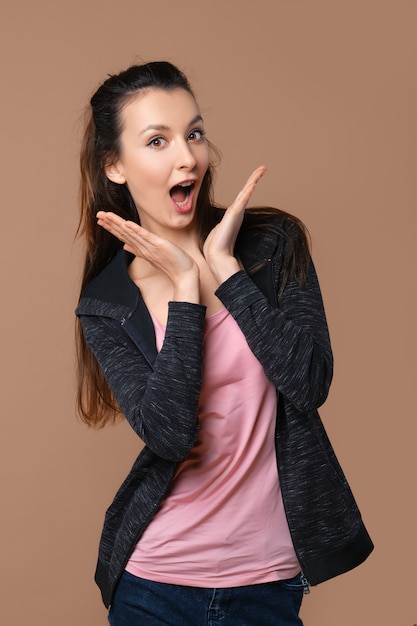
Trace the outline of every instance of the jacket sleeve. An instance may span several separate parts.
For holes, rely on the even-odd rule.
[[[249,346],[263,367],[267,377],[282,395],[301,412],[307,412],[318,408],[326,399],[332,378],[333,368],[333,361],[327,325],[318,281],[312,260],[310,262],[306,285],[301,289],[296,280],[289,280],[279,301],[278,308],[270,305],[266,297],[243,270],[233,275],[219,287],[216,293],[236,320],[245,336]]]
[[[80,315],[85,339],[96,358],[120,407],[133,429],[149,448],[160,457],[174,461],[182,461],[188,454],[195,442],[198,430],[198,405],[201,381],[201,367],[205,312],[204,306],[182,302],[170,302],[166,333],[163,345],[156,358],[152,369],[140,350],[128,336],[119,322],[111,318]]]

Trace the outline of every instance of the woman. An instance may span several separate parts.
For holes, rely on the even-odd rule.
[[[258,167],[227,211],[215,206],[211,199],[212,172],[211,151],[199,108],[186,77],[169,62],[157,62],[133,67],[105,81],[91,99],[91,108],[81,153],[81,233],[86,237],[87,249],[81,296],[77,310],[80,383],[78,405],[84,421],[98,427],[123,414],[145,445],[108,510],[101,540],[96,576],[112,625],[159,624],[301,625],[299,611],[304,590],[360,564],[373,547],[316,411],[326,398],[332,375],[332,355],[319,287],[309,253],[304,227],[298,219],[272,208],[245,209],[251,195],[266,168]]]

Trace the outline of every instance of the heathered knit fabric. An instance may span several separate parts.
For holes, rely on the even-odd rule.
[[[245,268],[223,283],[216,293],[239,324],[251,349],[264,368],[266,375],[276,388],[278,396],[276,443],[278,468],[285,510],[296,553],[305,575],[313,585],[355,567],[369,555],[373,546],[361,519],[360,513],[319,418],[317,409],[326,399],[332,376],[332,355],[320,291],[314,267],[311,262],[306,287],[300,288],[296,280],[289,280],[281,296],[282,270],[289,253],[289,246],[285,237],[257,232],[240,235],[237,246],[237,253]],[[82,322],[85,338],[103,370],[124,414],[135,431],[146,444],[107,512],[101,540],[96,576],[105,604],[109,606],[115,586],[136,543],[166,494],[178,463],[186,458],[195,441],[198,429],[197,410],[200,387],[205,308],[201,305],[179,302],[170,302],[165,342],[160,352],[156,351],[152,322],[138,290],[127,275],[128,254],[121,252],[84,291],[77,310]],[[284,221],[278,225],[296,237],[295,224]],[[266,264],[250,278],[246,271],[261,261]]]

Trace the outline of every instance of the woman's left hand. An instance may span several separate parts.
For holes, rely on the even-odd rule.
[[[266,171],[266,166],[260,166],[252,173],[232,204],[228,207],[222,219],[209,234],[203,246],[203,253],[211,271],[220,284],[240,269],[238,262],[234,255],[234,247],[243,219],[245,208],[258,182]]]

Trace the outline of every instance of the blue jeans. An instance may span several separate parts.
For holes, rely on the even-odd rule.
[[[108,619],[111,626],[303,626],[299,614],[304,589],[300,575],[288,580],[240,587],[218,589],[181,586],[144,580],[124,571],[116,590]]]

